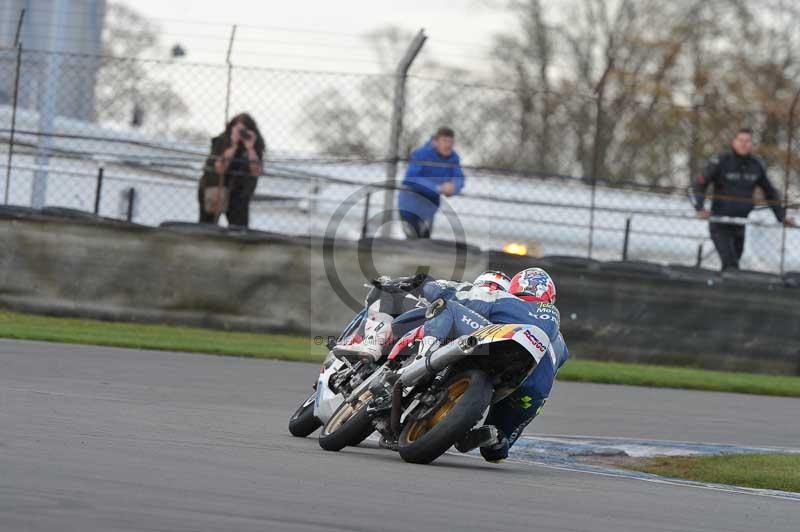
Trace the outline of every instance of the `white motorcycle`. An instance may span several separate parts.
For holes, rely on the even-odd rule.
[[[319,377],[312,392],[289,419],[289,431],[294,437],[306,437],[325,424],[353,390],[370,379],[384,364],[387,350],[379,339],[387,338],[392,319],[410,310],[418,309],[420,321],[424,320],[426,301],[408,293],[421,284],[423,277],[416,276],[391,281],[387,278],[381,278],[366,286],[371,288],[365,299],[365,306],[351,321],[336,340],[328,343],[329,352],[322,365]],[[370,349],[353,350],[347,347],[357,343]]]

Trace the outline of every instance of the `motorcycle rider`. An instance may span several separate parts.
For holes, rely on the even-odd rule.
[[[368,310],[363,326],[363,334],[354,334],[347,343],[335,346],[333,350],[337,356],[352,357],[370,357],[376,361],[381,357],[384,347],[392,343],[393,338],[399,338],[424,322],[427,302],[436,299],[449,300],[455,298],[468,297],[472,290],[477,290],[490,292],[496,290],[507,291],[512,281],[504,272],[492,270],[486,270],[477,276],[472,283],[434,279],[422,273],[411,277],[392,280],[385,277],[378,280],[376,286],[390,294],[422,296],[420,306],[410,310],[393,319],[388,313],[380,311],[380,304],[377,300]]]
[[[517,273],[512,279],[508,291],[471,291],[468,297],[455,298],[451,300],[437,299],[430,305],[420,352],[435,350],[446,342],[491,324],[525,324],[537,326],[547,335],[550,344],[534,343],[543,355],[533,371],[512,394],[491,407],[483,427],[472,431],[455,447],[463,453],[480,446],[481,455],[488,461],[495,462],[503,460],[524,429],[541,411],[550,393],[556,374],[570,356],[560,330],[560,314],[554,304],[556,299],[556,287],[550,275],[541,268],[528,268]],[[436,297],[438,290],[429,284],[422,289],[427,296]]]

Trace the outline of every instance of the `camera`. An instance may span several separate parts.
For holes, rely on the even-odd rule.
[[[250,141],[253,138],[254,134],[252,131],[242,126],[236,128],[240,138],[240,142]]]

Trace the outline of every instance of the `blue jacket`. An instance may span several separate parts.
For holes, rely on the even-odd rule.
[[[432,221],[440,203],[439,185],[453,180],[455,186],[455,193],[458,194],[464,186],[464,175],[460,165],[460,158],[455,151],[448,157],[442,157],[433,146],[432,141],[413,151],[402,186],[409,188],[414,192],[401,190],[398,197],[398,209],[403,213],[411,213],[426,221]]]

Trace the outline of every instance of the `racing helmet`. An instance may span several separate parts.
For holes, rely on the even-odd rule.
[[[508,292],[526,301],[533,302],[555,303],[556,299],[556,286],[549,274],[543,269],[534,267],[522,270],[512,278]]]
[[[508,292],[511,282],[511,278],[501,271],[487,270],[480,274],[473,282],[473,286],[484,288],[489,291],[500,290]]]

